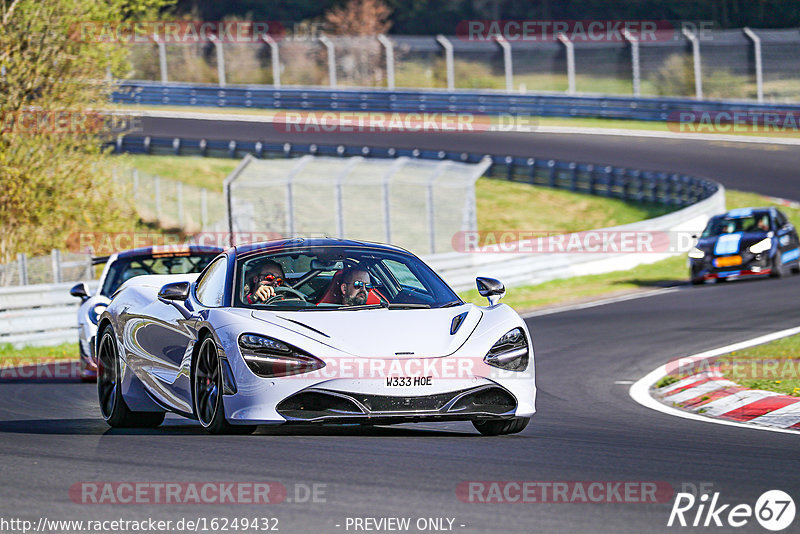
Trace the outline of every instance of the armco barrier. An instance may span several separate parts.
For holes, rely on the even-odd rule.
[[[468,91],[352,89],[286,88],[277,89],[266,86],[228,86],[221,88],[216,85],[127,81],[120,83],[112,98],[115,103],[132,104],[315,110],[405,112],[454,112],[497,115],[502,114],[564,117],[585,117],[655,121],[665,121],[677,112],[693,111],[698,112],[784,112],[800,113],[800,104],[760,104],[749,101],[716,101],[685,98],[643,98],[607,96],[575,96],[551,94],[519,94],[490,91]]]
[[[81,301],[68,293],[74,282],[65,284],[42,284],[4,288],[0,288],[0,344],[11,344],[15,346],[30,345],[51,345],[75,341],[77,354],[77,310]],[[97,282],[90,282],[86,284],[91,291],[96,290]]]
[[[685,175],[554,160],[494,155],[489,155],[493,163],[488,172],[489,176],[519,182],[617,198],[629,201],[650,202],[678,206],[690,205],[709,197],[717,191],[719,185],[708,180]],[[131,135],[117,138],[113,146],[116,153],[139,153],[217,156],[240,158],[249,153],[259,158],[270,157],[290,157],[310,154],[391,158],[402,156],[436,160],[449,160],[473,163],[479,163],[487,154],[379,147],[311,144],[269,144],[256,141],[216,141],[139,137]]]

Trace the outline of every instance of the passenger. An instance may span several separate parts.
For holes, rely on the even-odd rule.
[[[760,218],[760,219],[757,226],[760,231],[766,232],[770,231],[769,218],[766,214]]]
[[[285,278],[285,274],[281,265],[273,260],[266,260],[258,266],[245,289],[246,295],[245,299],[249,304],[260,303],[264,303],[269,299],[276,296],[275,288],[281,286]],[[256,289],[250,292],[250,288]]]
[[[348,306],[357,305],[364,305],[367,301],[369,292],[372,288],[370,281],[370,276],[368,272],[357,267],[352,267],[344,271],[342,276],[340,285],[341,303]]]

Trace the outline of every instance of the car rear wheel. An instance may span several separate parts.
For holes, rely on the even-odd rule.
[[[201,341],[199,350],[197,354],[193,382],[193,398],[195,413],[202,426],[209,432],[213,434],[248,434],[253,432],[257,427],[249,425],[231,425],[225,418],[223,399],[223,386],[222,367],[216,345],[212,336],[207,336]]]
[[[527,417],[517,417],[512,419],[493,420],[483,421],[472,421],[473,425],[482,435],[489,436],[493,436],[518,433],[525,429],[531,419]]]
[[[139,428],[156,427],[162,423],[165,416],[165,412],[134,412],[129,409],[122,395],[121,388],[121,377],[119,360],[113,328],[108,324],[102,332],[97,352],[97,386],[99,403],[104,420],[112,427],[128,427]]]
[[[789,272],[785,264],[782,264],[780,260],[780,254],[776,253],[772,266],[771,276],[777,278],[782,278],[788,275]]]

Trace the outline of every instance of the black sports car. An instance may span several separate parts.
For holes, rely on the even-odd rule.
[[[770,275],[778,277],[786,275],[789,271],[800,272],[800,243],[797,232],[782,212],[775,208],[740,208],[711,218],[696,245],[689,253],[689,265],[692,284],[700,284],[707,280],[754,275]]]

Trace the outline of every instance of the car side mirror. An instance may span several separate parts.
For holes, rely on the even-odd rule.
[[[71,296],[80,298],[83,301],[88,300],[89,296],[88,288],[84,282],[80,282],[74,286],[70,289],[70,294]]]
[[[490,305],[494,306],[496,304],[502,299],[505,294],[505,288],[502,282],[493,278],[481,277],[477,277],[476,282],[477,288],[480,295],[488,299]]]
[[[190,283],[186,281],[179,282],[174,282],[162,286],[158,293],[158,298],[173,301],[185,301],[189,295]]]

